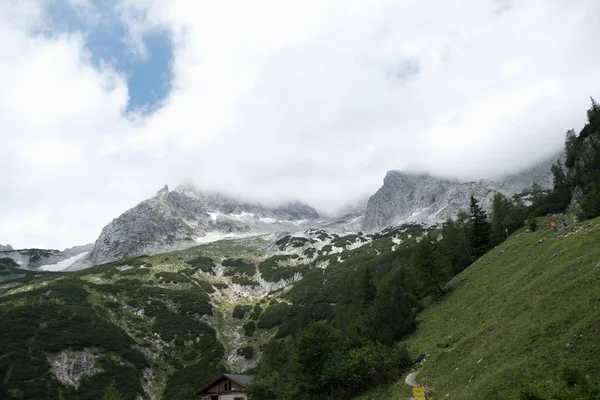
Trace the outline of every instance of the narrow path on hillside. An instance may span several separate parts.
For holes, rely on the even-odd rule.
[[[418,371],[414,371],[414,372],[409,373],[405,379],[405,384],[410,386],[412,387],[416,387],[420,386],[416,379],[416,374],[417,376]]]

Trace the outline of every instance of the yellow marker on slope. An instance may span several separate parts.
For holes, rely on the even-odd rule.
[[[412,392],[413,390],[413,399],[416,400],[426,400],[425,389],[424,387],[413,387]]]

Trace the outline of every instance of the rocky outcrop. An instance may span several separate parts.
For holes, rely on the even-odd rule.
[[[531,188],[535,182],[544,189],[552,188],[552,180],[551,165],[562,159],[562,154],[518,174],[506,176],[496,181],[481,180],[474,182],[464,182],[431,176],[427,174],[415,174],[398,171],[389,171],[386,175],[383,186],[369,199],[361,228],[369,232],[377,231],[389,226],[405,223],[418,223],[430,226],[441,223],[449,218],[455,217],[459,211],[468,209],[471,194],[477,198],[485,210],[490,210],[493,197],[495,193],[500,192],[509,196],[519,193]]]
[[[81,379],[86,376],[92,376],[102,370],[96,366],[96,356],[91,351],[87,350],[78,351],[64,350],[57,354],[49,355],[48,358],[53,373],[59,381],[66,385],[78,388]]]
[[[0,251],[12,251],[13,249],[11,245],[9,244],[5,245],[1,245],[0,243]]]
[[[19,249],[21,250],[3,251],[0,256],[1,257],[6,257],[10,258],[23,269],[34,270],[43,265],[56,263],[65,259],[66,258],[59,250],[37,249]]]
[[[320,215],[314,208],[299,202],[287,203],[275,208],[270,208],[257,204],[247,203],[216,193],[207,193],[187,184],[170,191],[166,185],[152,198],[142,202],[115,219],[103,229],[86,261],[90,265],[101,264],[123,258],[152,253],[194,245],[203,238],[229,234],[242,234],[265,233],[281,231],[292,231],[313,226]]]
[[[94,243],[84,245],[71,247],[66,249],[61,252],[65,257],[69,258],[75,256],[76,256],[82,253],[89,252],[94,249]]]
[[[480,200],[484,207],[490,206],[493,195],[497,190],[489,181],[483,181],[462,183],[447,179],[434,177],[426,174],[414,174],[397,171],[391,171],[386,174],[383,186],[369,200],[363,223],[363,229],[370,232],[380,230],[386,227],[406,223],[419,223],[427,225],[433,225],[456,215],[460,210],[468,208],[469,201],[471,194]]]
[[[93,244],[87,244],[89,245],[78,246],[61,251],[53,249],[24,249],[5,251],[0,251],[0,258],[6,257],[11,259],[22,269],[32,270],[43,269],[44,266],[53,265],[63,262],[83,253],[88,252],[93,248]],[[69,266],[66,264],[65,268]]]

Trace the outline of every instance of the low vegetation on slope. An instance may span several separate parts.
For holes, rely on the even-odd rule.
[[[417,331],[406,342],[412,354],[426,353],[427,357],[416,378],[431,389],[430,399],[600,399],[600,218],[551,230],[549,219],[539,220],[541,229],[533,233],[522,230],[478,260],[450,282],[448,295],[419,314]],[[389,389],[364,396],[363,400],[406,399],[411,389],[400,382]]]
[[[0,398],[65,399],[98,399],[108,392],[119,395],[121,399],[152,398],[177,399],[189,397],[198,387],[197,380],[209,380],[222,369],[223,346],[217,340],[215,330],[203,320],[213,315],[209,296],[203,285],[186,275],[153,268],[147,256],[113,263],[73,273],[43,274],[20,270],[7,259],[0,260],[0,390]]]

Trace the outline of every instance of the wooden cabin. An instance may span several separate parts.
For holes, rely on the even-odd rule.
[[[197,392],[202,400],[248,400],[247,389],[251,382],[252,377],[248,375],[241,375],[223,374],[217,379],[209,383]]]

